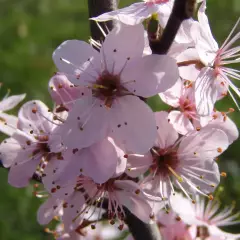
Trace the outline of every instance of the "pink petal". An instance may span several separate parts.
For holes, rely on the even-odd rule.
[[[142,194],[135,194],[136,190],[139,190],[139,186],[135,183],[131,181],[125,180],[127,181],[122,181],[118,180],[120,181],[115,181],[115,186],[121,189],[121,190],[115,192],[117,198],[120,203],[126,207],[136,216],[141,220],[145,222],[150,222],[150,215],[152,211],[152,210],[149,204],[143,196]]]
[[[224,118],[220,112],[216,112],[218,113],[213,114],[219,116],[215,119],[213,119],[207,123],[209,124],[204,128],[215,128],[223,130],[227,135],[229,140],[229,144],[230,144],[236,140],[237,140],[239,136],[239,132],[237,127],[235,123],[228,117]]]
[[[182,94],[182,90],[183,84],[181,79],[179,78],[175,84],[169,89],[166,91],[159,94],[159,95],[163,102],[165,102],[167,104],[176,108],[177,107],[179,107],[179,100]]]
[[[67,203],[67,207],[65,209],[64,207],[63,221],[65,230],[67,231],[71,230],[76,229],[76,227],[80,225],[80,222],[84,219],[80,218],[84,215],[83,213],[80,217],[79,215],[79,212],[80,214],[85,203],[85,200],[83,194],[79,192],[74,192],[65,202]],[[78,215],[79,217],[77,217]],[[76,217],[76,221],[75,219]]]
[[[4,99],[0,102],[0,111],[6,111],[10,110],[16,106],[25,98],[26,94],[22,94],[20,95],[15,95],[8,97]]]
[[[49,122],[53,120],[53,115],[50,111],[49,113],[49,108],[42,102],[38,100],[34,100],[28,102],[23,105],[19,111],[18,118],[19,119],[18,124],[18,128],[29,133],[32,129],[36,135],[40,133],[43,134],[42,131],[46,134],[48,134],[52,131],[53,127],[53,123]]]
[[[10,136],[12,136],[15,131],[16,131],[18,119],[16,116],[11,115],[1,112],[0,113],[0,132],[2,132],[7,135]]]
[[[208,19],[208,18],[205,12],[206,10],[206,1],[204,0],[201,5],[198,12],[198,19],[201,26],[201,30],[203,31],[205,35],[203,36],[203,40],[207,41],[206,47],[208,43],[208,52],[210,52],[214,50],[218,50],[218,45],[213,36],[211,32],[210,25]]]
[[[151,153],[150,152],[144,155],[130,154],[129,153],[127,160],[127,167],[126,172],[129,176],[134,178],[139,176],[147,171],[151,165],[153,160],[152,157]]]
[[[186,80],[195,81],[197,78],[200,72],[200,70],[201,69],[197,68],[196,64],[191,64],[187,66],[180,66],[179,69],[179,73],[182,78]],[[194,48],[189,48],[181,53],[181,54],[177,56],[177,61],[178,63],[182,62],[195,60],[200,62],[199,56],[197,50]]]
[[[156,12],[154,8],[148,6],[141,2],[142,3],[138,2],[140,3],[135,3],[127,7],[123,8],[110,12],[105,13],[97,17],[91,19],[98,21],[102,21],[117,20],[129,25],[135,25],[139,24],[147,18],[151,16],[152,13]]]
[[[8,183],[13,186],[17,188],[20,188],[25,187],[29,184],[29,180],[30,181],[40,162],[40,158],[34,158],[36,159],[32,159],[24,163],[21,163],[16,166],[15,165],[11,167],[8,176]]]
[[[191,193],[195,193],[198,186],[200,190],[200,191],[206,194],[212,193],[219,184],[220,182],[220,177],[219,168],[216,162],[212,161],[203,161],[198,164],[193,164],[194,167],[204,169],[212,172],[206,172],[199,170],[195,169],[191,169],[197,176],[194,177],[190,175],[186,177],[191,181],[191,184],[188,183],[184,184],[184,188],[187,192]],[[190,166],[192,164],[188,162],[186,168]],[[198,176],[202,176],[202,180],[200,177]]]
[[[202,161],[207,160],[212,160],[223,152],[227,149],[229,144],[227,135],[221,130],[219,129],[206,129],[202,128],[200,131],[187,136],[187,137],[183,138],[179,146],[178,153],[180,153],[180,155],[184,155],[185,153],[185,157],[193,158],[193,159]]]
[[[90,62],[94,60],[94,65],[98,70],[100,65],[96,65],[98,61],[100,64],[99,54],[92,46],[85,42],[76,40],[69,40],[64,42],[54,51],[53,56],[53,60],[59,71],[63,73],[67,76],[69,80],[75,84],[83,84],[87,80],[93,80],[97,77],[97,73]],[[87,73],[81,82],[82,77],[79,76],[83,73]],[[86,80],[85,77],[89,77]]]
[[[108,118],[108,109],[105,108],[99,100],[91,97],[85,97],[78,100],[74,105],[69,114],[67,119],[60,129],[60,135],[63,136],[63,141],[65,145],[73,149],[77,148],[78,149],[88,147],[98,141],[99,141],[107,136]]]
[[[110,178],[111,178],[116,171],[116,170],[118,159],[117,153],[115,148],[108,139],[105,139],[101,141],[97,143],[96,143],[87,149],[85,149],[81,150],[78,161],[83,163],[82,164],[83,174],[93,179],[96,183],[100,183],[100,184],[105,182]]]
[[[189,199],[185,198],[184,198],[182,194],[177,193],[173,195],[172,195],[170,199],[171,206],[174,212],[180,216],[184,223],[191,225],[195,223],[195,206]]]
[[[111,142],[115,149],[117,154],[117,165],[113,177],[116,178],[124,173],[126,169],[127,163],[127,159],[125,154],[125,150],[123,145],[115,142],[114,141],[112,138],[108,137],[108,141]]]
[[[10,167],[15,161],[18,155],[19,151],[21,151],[21,147],[17,141],[13,138],[8,138],[3,141],[0,146],[0,158],[3,165],[6,168]]]
[[[149,97],[157,94],[161,92],[164,92],[173,86],[176,82],[179,76],[178,68],[174,59],[165,55],[156,55],[147,55],[142,58],[138,58],[128,63],[121,74],[121,78],[122,84],[125,84],[126,88],[130,91],[137,95],[145,97]],[[133,71],[133,69],[138,69],[137,71]],[[147,87],[145,86],[147,81]]]
[[[111,118],[110,122],[111,130],[111,136],[118,141],[124,144],[127,150],[141,154],[141,153],[145,153],[152,147],[157,135],[156,124],[152,110],[141,100],[137,97],[128,95],[120,98],[113,105],[111,109]]]
[[[75,100],[83,96],[90,95],[91,93],[89,89],[85,87],[79,87],[75,85],[72,84],[65,75],[61,73],[57,73],[50,79],[49,84],[49,94],[50,92],[52,98],[57,105],[63,104],[65,106],[69,109],[70,108],[71,108]]]
[[[141,58],[143,54],[144,46],[145,48],[144,27],[140,24],[135,26],[131,26],[123,24],[118,24],[106,37],[104,42],[101,48],[100,53],[103,59],[103,63],[107,63],[105,64],[108,65],[103,67],[112,73],[121,75],[122,68],[124,70],[126,63],[127,65],[136,58]],[[129,39],[126,42],[125,39]],[[131,35],[131,38],[128,37]]]
[[[210,115],[212,113],[216,100],[217,102],[218,94],[218,90],[216,85],[214,81],[215,77],[214,76],[214,71],[210,68],[203,68],[200,73],[195,83],[195,94],[196,108],[199,115],[204,116]]]
[[[169,121],[172,125],[175,130],[180,134],[185,135],[190,131],[194,130],[194,128],[189,118],[183,113],[179,111],[171,111],[168,116]]]
[[[162,111],[160,112],[156,112],[155,115],[156,122],[158,131],[158,135],[157,140],[158,145],[161,149],[165,149],[175,144],[179,136],[178,134],[171,124],[169,123],[168,119],[169,117],[167,112]]]
[[[240,234],[234,234],[223,231],[219,228],[213,225],[211,226],[208,227],[208,228],[210,235],[214,237],[218,237],[218,240],[221,236],[222,238],[220,239],[235,240],[239,239],[240,235]]]
[[[44,225],[48,224],[54,217],[54,216],[58,215],[61,208],[62,208],[62,204],[60,200],[58,199],[52,198],[50,197],[42,204],[38,210],[37,215],[37,219],[39,223],[39,224]]]

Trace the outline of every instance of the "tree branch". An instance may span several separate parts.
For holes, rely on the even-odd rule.
[[[170,16],[167,24],[160,39],[152,42],[150,38],[150,46],[152,50],[153,53],[158,54],[166,54],[170,48],[181,25],[183,21],[192,17],[194,13],[195,3],[196,5],[196,0],[175,0],[172,12]]]
[[[95,17],[107,12],[114,10],[117,8],[117,0],[88,0],[89,17]],[[91,36],[94,40],[98,41],[104,38],[104,37],[97,25],[95,21],[90,21],[90,28]],[[113,21],[109,21],[105,23],[99,23],[105,31],[106,29],[110,30],[112,29],[114,25]]]
[[[125,221],[128,226],[129,229],[135,240],[161,240],[161,237],[159,229],[156,223],[152,224],[147,224],[143,222],[140,220],[127,209],[125,207],[124,211],[125,210],[126,217]]]

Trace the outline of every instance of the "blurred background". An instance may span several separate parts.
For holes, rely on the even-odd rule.
[[[16,94],[27,93],[27,100],[35,99],[39,99],[50,105],[51,103],[47,88],[48,81],[56,70],[51,57],[54,50],[62,41],[69,39],[75,39],[88,40],[89,36],[89,28],[87,6],[87,0],[0,0],[0,80],[3,84],[0,95],[3,96],[9,88],[12,94]],[[45,233],[36,220],[36,213],[41,201],[32,196],[32,187],[21,189],[16,189],[8,185],[7,180],[7,170],[0,168],[0,240],[14,240],[21,239],[28,240],[53,239],[50,235]],[[222,184],[223,188],[220,189],[220,197],[225,204],[229,204],[236,203],[236,209],[240,211],[240,142],[237,140],[219,160],[221,171],[228,172],[228,177],[222,180]],[[219,43],[221,45],[240,15],[240,0],[208,0],[208,14],[214,35]],[[218,108],[223,111],[227,111],[228,107],[235,107],[233,103],[227,98],[218,104]],[[240,112],[234,112],[230,116],[240,127]],[[119,5],[124,6],[133,2],[133,0],[121,0]],[[239,232],[239,225],[229,229],[234,232]],[[165,109],[162,105],[159,109]],[[240,69],[240,65],[235,67]]]

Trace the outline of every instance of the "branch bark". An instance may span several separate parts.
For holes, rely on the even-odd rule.
[[[114,10],[117,8],[117,0],[88,0],[89,17],[95,17],[107,12]],[[100,30],[95,22],[96,21],[90,21],[90,28],[91,36],[94,40],[99,41],[103,39],[104,37]],[[109,21],[105,23],[100,23],[100,24],[104,30],[110,30],[113,28],[114,24],[114,22],[113,21]]]
[[[150,41],[150,46],[154,54],[166,54],[170,48],[181,25],[183,21],[192,17],[193,16],[196,2],[196,0],[175,0],[172,12],[170,16],[167,24],[160,39],[161,40],[154,41]]]
[[[140,220],[127,209],[125,207],[125,211],[126,217],[125,221],[128,226],[129,229],[135,240],[161,240],[161,237],[159,229],[156,223],[152,224],[147,224],[143,222]]]

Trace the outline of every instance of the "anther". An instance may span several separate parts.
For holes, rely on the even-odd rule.
[[[153,220],[154,218],[155,220],[155,216],[154,213],[151,213],[149,216],[149,218]]]
[[[76,148],[72,150],[72,151],[74,155],[77,151],[78,153],[78,149]]]
[[[135,192],[136,195],[139,195],[141,191],[139,190],[141,189],[137,189]]]
[[[208,197],[210,201],[211,199],[211,202],[214,198],[213,195],[209,195]]]
[[[124,224],[122,224],[118,226],[118,228],[121,232],[123,230]]]
[[[223,177],[227,177],[227,173],[225,172],[221,172],[221,176]]]
[[[37,109],[36,108],[32,108],[32,113],[36,114],[37,113]]]
[[[222,148],[218,147],[220,148],[217,148],[218,153],[222,153],[223,152]]]
[[[177,221],[181,221],[181,219],[178,215],[176,218]]]
[[[115,220],[112,219],[110,222],[111,225],[114,225],[115,224]]]

